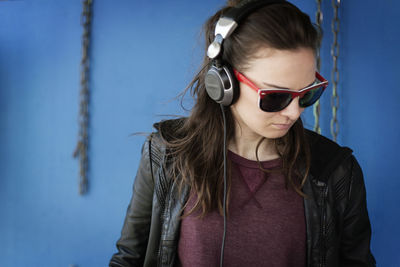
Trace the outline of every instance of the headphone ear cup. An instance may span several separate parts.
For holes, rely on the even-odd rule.
[[[240,93],[239,83],[234,73],[233,69],[229,64],[225,64],[225,67],[227,75],[228,75],[231,82],[232,98],[229,105],[231,105],[235,103],[239,97]]]
[[[206,90],[210,98],[219,103],[225,106],[228,106],[234,103],[238,97],[239,93],[238,82],[233,72],[231,67],[228,65],[218,67],[213,64],[210,68],[206,74],[205,79],[205,84]]]

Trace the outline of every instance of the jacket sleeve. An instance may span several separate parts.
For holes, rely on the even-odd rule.
[[[112,256],[109,265],[110,267],[133,266],[143,266],[149,235],[150,226],[152,211],[152,203],[154,187],[154,181],[152,173],[150,157],[150,140],[148,137],[142,148],[142,155],[136,177],[134,182],[132,198],[128,207],[123,227],[121,232],[121,236],[116,245],[118,250],[118,252]]]
[[[376,266],[375,260],[370,250],[371,228],[366,203],[366,191],[362,171],[356,159],[352,156],[351,161],[351,166],[347,206],[344,213],[342,235],[340,249],[340,266]]]

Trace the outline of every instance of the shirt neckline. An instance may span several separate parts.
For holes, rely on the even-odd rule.
[[[259,168],[259,163],[255,160],[251,160],[243,157],[229,150],[228,151],[228,158],[233,162],[239,165],[244,166],[250,168]],[[260,161],[262,167],[266,169],[271,168],[279,167],[280,166],[282,161],[281,158],[276,158],[278,159],[274,159],[265,161]]]

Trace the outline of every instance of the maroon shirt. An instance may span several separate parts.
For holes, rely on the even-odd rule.
[[[259,169],[257,162],[246,159],[229,151],[228,156],[232,163],[232,184],[224,254],[224,266],[256,266],[287,267],[291,266],[302,267],[306,264],[306,230],[304,213],[303,198],[297,194],[294,190],[286,189],[283,174],[266,174]],[[223,217],[215,210],[202,218],[197,218],[198,212],[182,219],[178,249],[178,254],[181,267],[202,267],[219,266],[223,227]],[[262,162],[263,168],[273,168],[281,165],[281,159]],[[193,207],[195,199],[190,198],[185,213]]]

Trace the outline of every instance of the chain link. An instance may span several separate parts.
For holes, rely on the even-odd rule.
[[[321,133],[320,122],[320,102],[319,100],[314,104],[313,108],[313,112],[315,121],[314,124],[314,131],[318,133]],[[323,14],[321,9],[322,1],[323,0],[316,0],[317,6],[316,19],[316,23],[319,29],[320,29],[322,24],[323,18]],[[318,42],[317,55],[317,68],[320,72],[321,64],[320,50],[321,44],[321,37],[323,36],[319,36]]]
[[[82,195],[88,192],[88,163],[89,165],[88,157],[89,137],[88,133],[89,125],[89,102],[90,98],[89,83],[89,59],[90,37],[91,30],[92,8],[92,0],[83,0],[83,10],[81,16],[81,25],[83,26],[82,45],[81,71],[80,76],[80,101],[79,124],[79,138],[77,146],[74,153],[74,157],[79,159],[80,163],[79,194]]]
[[[333,66],[331,74],[332,78],[332,89],[333,87],[331,100],[332,112],[332,117],[330,127],[331,133],[334,140],[336,143],[339,130],[339,124],[337,118],[337,114],[339,107],[339,97],[338,93],[339,73],[338,66],[339,50],[339,46],[338,39],[340,22],[339,17],[339,10],[340,0],[332,0],[332,6],[334,11],[334,15],[332,21],[332,25],[333,41],[331,49],[331,54],[333,62]]]

